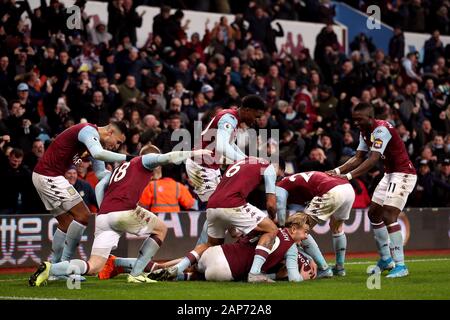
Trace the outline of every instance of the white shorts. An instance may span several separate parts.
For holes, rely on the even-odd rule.
[[[225,238],[225,233],[228,228],[233,227],[241,233],[245,235],[251,232],[267,215],[267,214],[251,204],[247,203],[248,204],[235,208],[208,208],[206,217],[208,222],[208,236],[221,239]]]
[[[112,212],[105,214],[96,215],[95,234],[94,242],[93,242],[91,255],[101,256],[108,259],[110,252],[116,248],[122,234],[126,232],[139,236],[150,235],[158,222],[157,216],[151,212],[138,206],[133,210],[114,212]]]
[[[398,208],[402,211],[406,203],[409,195],[413,190],[417,181],[417,175],[412,174],[398,173],[388,173],[390,174],[385,174],[383,178],[379,183],[376,188],[372,197],[372,202],[376,203],[382,206],[386,205]]]
[[[234,280],[227,260],[224,254],[223,250],[221,246],[214,246],[207,249],[202,255],[197,265],[197,270],[205,275],[205,279],[209,281],[232,281]]]
[[[55,216],[68,212],[71,209],[76,205],[83,201],[77,190],[73,187],[65,177],[61,176],[52,177],[46,176],[33,172],[32,175],[32,181],[39,195],[47,210],[48,210]]]
[[[348,220],[355,198],[355,192],[350,183],[336,186],[321,196],[313,198],[305,209],[305,213],[309,214],[321,221],[328,221],[332,215],[337,220],[343,221]]]
[[[221,173],[219,169],[213,169],[202,166],[195,162],[191,159],[186,159],[186,170],[187,174],[193,185],[195,193],[197,194],[201,201],[206,202],[215,190],[220,181],[221,177]]]

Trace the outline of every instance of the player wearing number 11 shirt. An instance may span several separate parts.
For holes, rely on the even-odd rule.
[[[142,192],[152,177],[154,168],[170,163],[178,163],[194,156],[211,155],[210,151],[206,150],[186,151],[176,151],[163,154],[159,154],[159,149],[151,145],[142,148],[140,156],[133,159],[129,162],[124,162],[111,173],[107,174],[96,186],[96,195],[100,208],[96,218],[96,224],[95,236],[89,261],[77,260],[65,261],[54,264],[47,262],[42,263],[30,278],[28,283],[32,286],[39,286],[45,282],[49,276],[61,276],[73,274],[84,275],[82,274],[94,275],[103,269],[111,251],[117,247],[121,235],[126,232],[141,236],[147,236],[139,251],[139,255],[128,278],[128,282],[139,283],[145,283],[154,282],[143,274],[144,269],[159,249],[166,236],[167,228],[163,222],[158,219],[156,215],[140,206],[139,201]]]

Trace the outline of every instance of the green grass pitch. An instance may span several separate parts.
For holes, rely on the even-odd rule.
[[[411,273],[407,278],[388,279],[383,275],[380,279],[380,289],[367,289],[366,268],[376,262],[372,259],[349,259],[346,267],[347,273],[346,277],[308,281],[300,283],[292,283],[281,281],[274,284],[252,284],[240,282],[229,283],[207,282],[163,282],[152,284],[127,284],[125,275],[121,275],[113,279],[101,281],[94,277],[88,277],[86,282],[81,283],[81,289],[69,290],[64,281],[52,282],[44,287],[28,287],[27,280],[29,274],[0,274],[0,299],[131,299],[135,300],[154,299],[194,300],[199,299],[231,299],[235,300],[270,299],[280,300],[295,299],[395,299],[450,299],[450,256],[433,256],[407,257],[407,264]]]

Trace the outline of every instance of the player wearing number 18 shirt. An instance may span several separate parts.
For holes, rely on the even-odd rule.
[[[32,286],[39,286],[47,280],[49,276],[61,276],[73,274],[84,274],[93,275],[102,270],[111,251],[117,247],[121,235],[126,232],[141,236],[147,236],[139,251],[139,255],[128,278],[128,282],[139,283],[154,282],[142,274],[144,269],[158,250],[165,238],[167,230],[165,225],[156,215],[140,206],[138,202],[142,192],[152,177],[154,167],[170,163],[178,163],[191,157],[212,154],[208,150],[185,151],[176,151],[163,154],[159,154],[159,149],[151,145],[142,148],[140,156],[133,159],[129,162],[124,162],[100,181],[96,187],[97,202],[101,205],[96,218],[96,225],[95,236],[89,261],[77,260],[65,261],[54,264],[47,262],[42,263],[34,274],[30,278],[28,283]]]
[[[353,188],[347,180],[336,177],[332,177],[322,172],[312,171],[310,172],[298,173],[285,177],[277,183],[276,191],[277,199],[277,211],[279,224],[284,225],[287,204],[293,204],[304,205],[308,203],[304,212],[311,217],[317,222],[330,221],[329,223],[333,238],[333,245],[336,255],[336,266],[331,270],[327,264],[317,244],[311,235],[301,243],[307,254],[311,255],[318,265],[318,277],[330,277],[334,275],[345,276],[345,271],[344,267],[346,246],[346,238],[343,228],[343,224],[349,217],[352,206],[355,198],[355,194]],[[313,222],[312,227],[316,224]]]
[[[384,176],[377,186],[374,192],[368,214],[374,231],[376,242],[380,256],[377,266],[372,272],[377,272],[389,270],[388,278],[403,277],[408,275],[408,270],[404,263],[403,242],[401,230],[397,220],[407,201],[409,195],[414,188],[417,180],[416,172],[410,160],[403,141],[394,127],[387,121],[375,119],[373,107],[365,103],[359,103],[352,112],[353,121],[360,131],[360,143],[354,156],[341,166],[327,173],[334,175],[339,175],[350,180],[366,173],[382,158],[385,170]],[[369,156],[365,159],[367,152]]]

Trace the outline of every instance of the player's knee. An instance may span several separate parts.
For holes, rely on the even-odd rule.
[[[383,221],[383,214],[379,210],[371,208],[370,210],[369,208],[368,214],[369,220],[373,223],[378,223]]]
[[[345,221],[339,220],[335,220],[331,219],[329,223],[330,229],[331,230],[333,234],[335,234],[339,233],[343,231],[343,222]]]
[[[167,226],[161,221],[159,219],[152,233],[156,234],[161,240],[162,241],[164,240],[167,234]]]
[[[383,219],[386,225],[392,224],[392,223],[396,222],[400,213],[400,212],[398,209],[394,208],[386,208],[386,211],[384,212]]]

